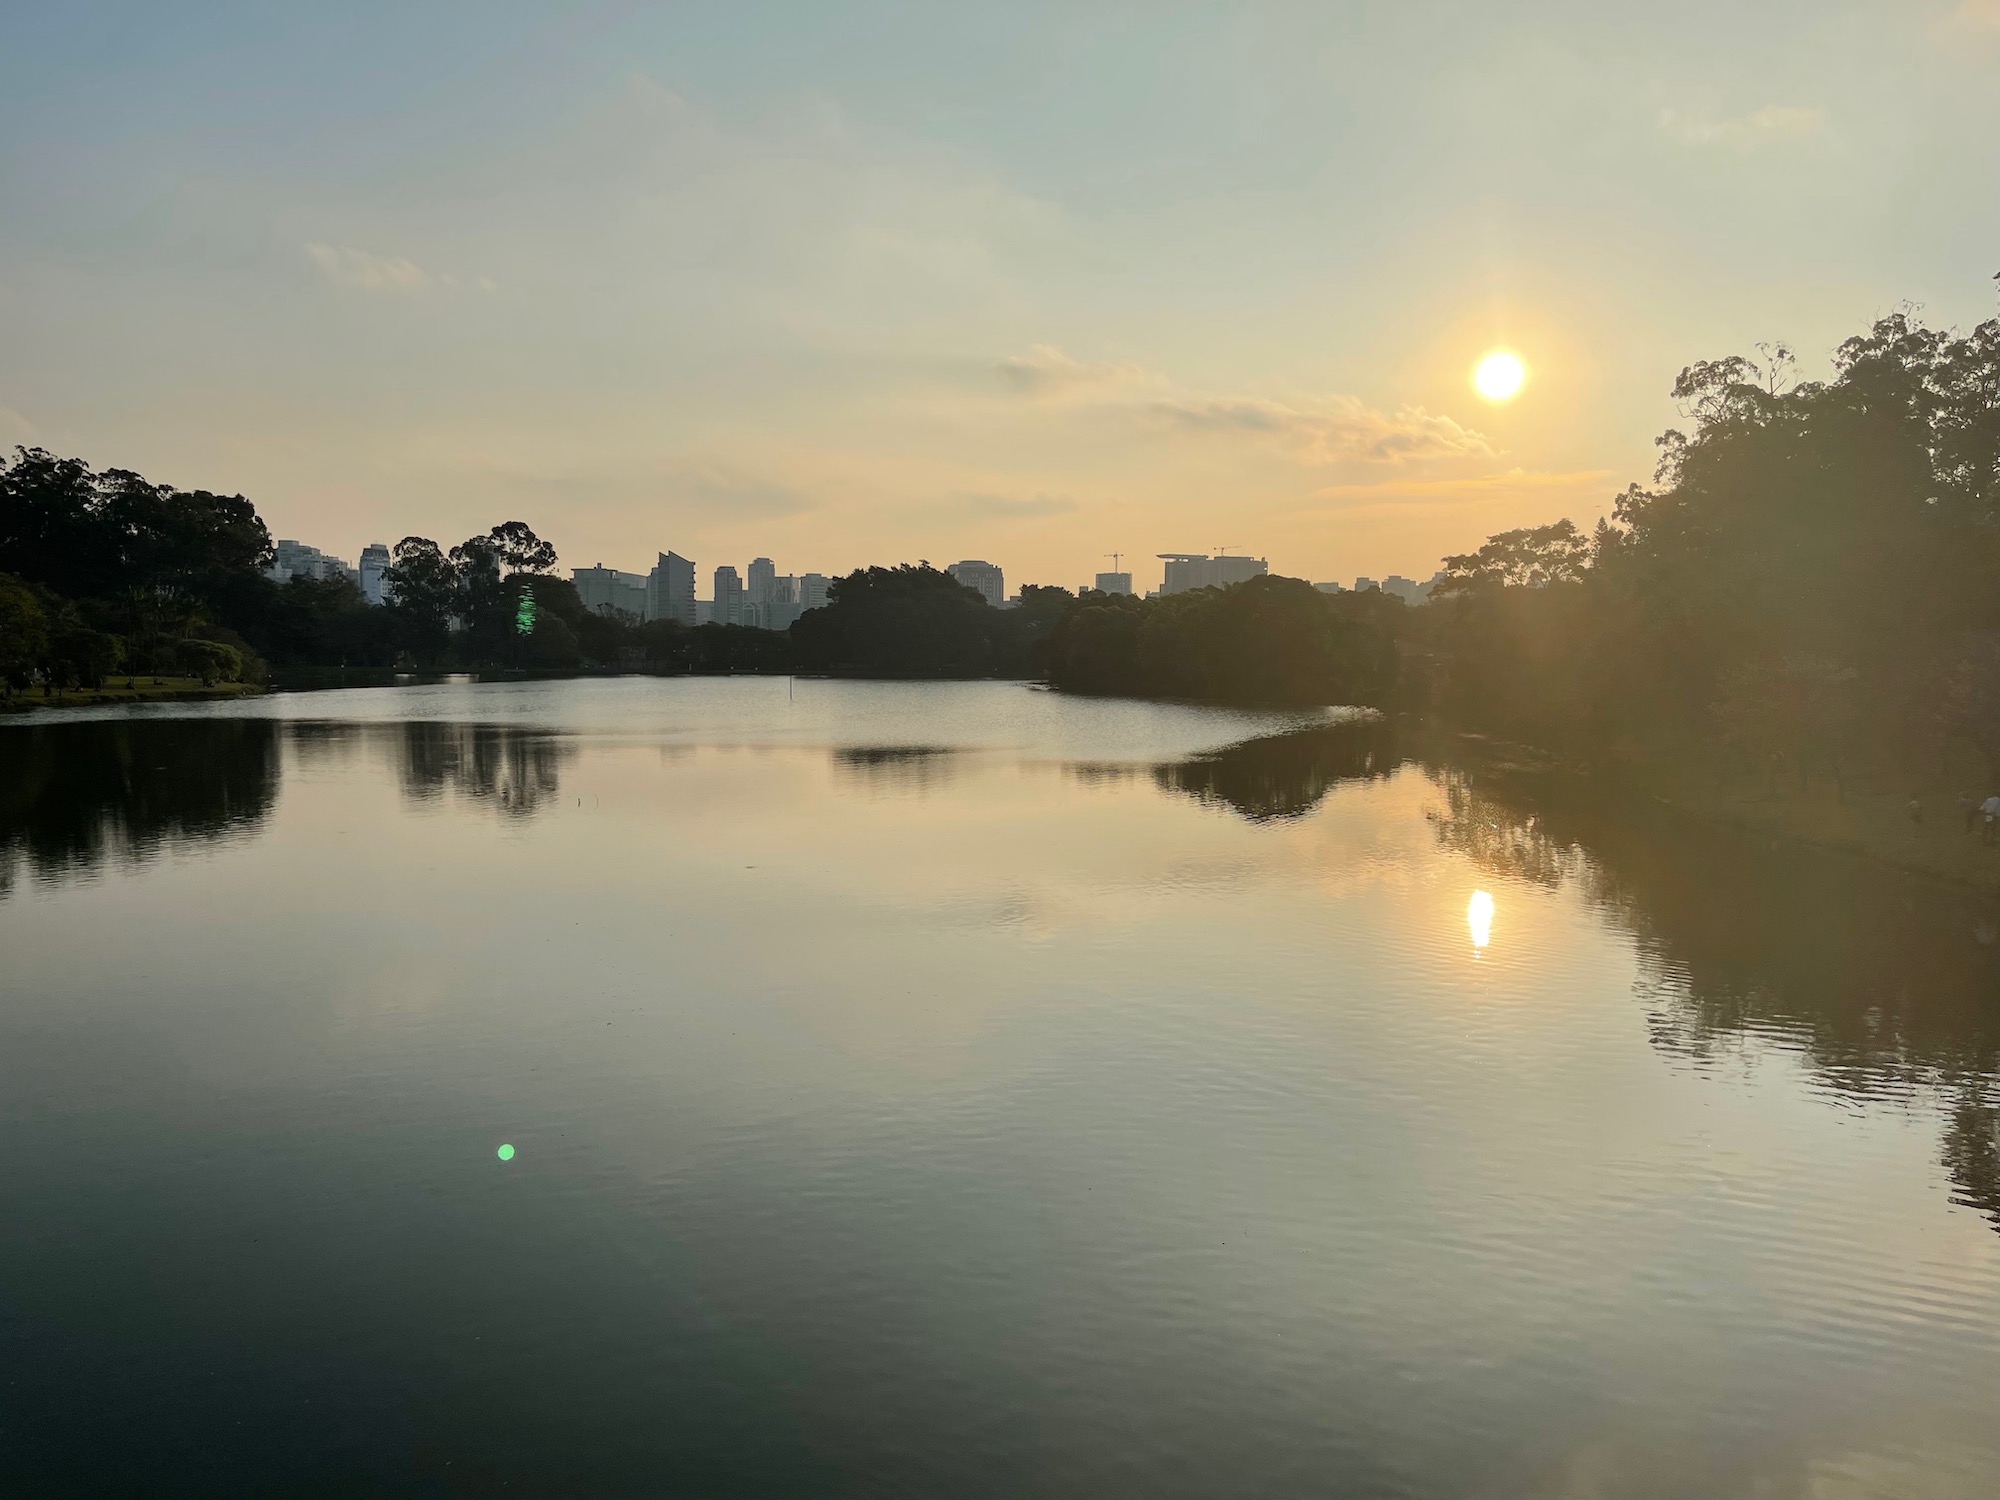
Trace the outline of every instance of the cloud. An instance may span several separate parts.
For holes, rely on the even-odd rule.
[[[1554,502],[1569,505],[1588,501],[1596,508],[1607,508],[1615,487],[1611,470],[1534,471],[1518,468],[1461,479],[1419,480],[1402,479],[1329,485],[1315,491],[1297,513],[1305,515],[1340,515],[1346,517],[1407,514],[1412,511],[1439,511],[1484,507],[1498,501],[1510,504]]]
[[[422,292],[433,283],[430,274],[406,258],[379,255],[352,247],[313,242],[305,246],[307,254],[324,275],[336,283],[366,290],[411,293]]]
[[[1149,409],[1153,416],[1184,432],[1269,435],[1290,441],[1303,462],[1318,464],[1351,461],[1386,463],[1468,456],[1490,456],[1496,451],[1486,437],[1449,417],[1406,405],[1392,414],[1369,407],[1356,396],[1339,395],[1286,402],[1260,397],[1208,397],[1154,402]]]
[[[1803,140],[1821,133],[1827,120],[1822,108],[1770,104],[1743,116],[1717,118],[1663,107],[1658,117],[1659,128],[1669,137],[1686,145],[1748,149],[1764,145]]]
[[[1026,355],[1013,356],[1001,361],[996,368],[1009,387],[1020,394],[1043,398],[1105,391],[1155,378],[1139,366],[1081,362],[1053,345],[1035,345]]]
[[[1450,417],[1407,405],[1390,414],[1370,407],[1358,397],[1341,394],[1278,399],[1257,395],[1218,395],[1178,390],[1165,376],[1137,365],[1086,362],[1044,343],[995,366],[1013,391],[1038,399],[1058,399],[1071,406],[1094,407],[1128,421],[1135,417],[1187,433],[1274,439],[1290,445],[1297,459],[1314,465],[1341,462],[1391,463],[1469,456],[1490,456],[1496,451],[1487,438]]]
[[[1041,493],[1027,497],[1016,497],[984,492],[957,492],[921,509],[932,515],[974,519],[1026,519],[1073,513],[1079,509],[1078,501],[1067,495]]]
[[[797,515],[818,508],[820,502],[797,488],[771,479],[704,462],[686,461],[670,465],[664,475],[665,496],[685,507],[705,511],[733,519],[774,519]]]

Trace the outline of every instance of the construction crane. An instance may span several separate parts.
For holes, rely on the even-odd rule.
[[[1102,555],[1111,557],[1114,562],[1114,571],[1119,571],[1119,564],[1122,557],[1122,552],[1113,552]]]

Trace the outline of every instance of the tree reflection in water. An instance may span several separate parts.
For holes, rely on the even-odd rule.
[[[24,861],[44,882],[88,876],[113,860],[133,867],[170,848],[252,830],[262,823],[274,803],[278,776],[278,730],[269,720],[140,720],[40,723],[0,730],[0,895],[10,889]]]
[[[394,747],[401,791],[407,798],[421,803],[438,799],[447,792],[490,804],[509,817],[529,817],[560,794],[562,769],[575,757],[576,747],[558,734],[501,726],[410,720],[394,727]]]
[[[1758,1040],[1797,1053],[1821,1084],[1856,1100],[1907,1100],[1920,1091],[1947,1100],[1942,1158],[1959,1201],[2000,1224],[2000,956],[1993,942],[1997,905],[1991,897],[1853,858],[1786,846],[1553,778],[1434,765],[1425,768],[1444,800],[1432,819],[1440,843],[1496,873],[1549,886],[1569,884],[1636,938],[1641,996],[1654,1046],[1701,1067]]]
[[[1183,761],[1160,765],[1154,769],[1155,780],[1163,789],[1183,793],[1205,803],[1224,805],[1253,821],[1293,819],[1309,813],[1340,782],[1387,777],[1401,764],[1394,725],[1383,719],[1358,718],[1327,725],[1247,741]]]
[[[928,792],[954,779],[960,767],[960,755],[954,748],[941,746],[855,746],[838,748],[833,753],[834,766],[842,778],[872,792],[887,793]]]
[[[1942,1161],[1954,1185],[1953,1199],[2000,1223],[2000,904],[1990,895],[1934,882],[1868,861],[1771,842],[1571,778],[1465,756],[1461,747],[1411,740],[1383,721],[1358,721],[1255,740],[1154,770],[1160,787],[1233,809],[1253,822],[1302,817],[1341,782],[1385,776],[1413,761],[1436,788],[1440,801],[1429,815],[1439,844],[1498,878],[1579,891],[1606,919],[1632,934],[1651,1041],[1661,1052],[1702,1068],[1760,1042],[1796,1053],[1820,1083],[1858,1101],[1907,1101],[1919,1093],[1943,1101]]]

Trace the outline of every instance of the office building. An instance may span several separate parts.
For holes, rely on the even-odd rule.
[[[637,619],[645,619],[647,607],[647,579],[645,575],[607,568],[600,564],[592,567],[572,569],[572,580],[586,610],[600,614],[627,614]]]
[[[1158,555],[1166,564],[1164,581],[1160,593],[1169,595],[1205,587],[1225,588],[1268,573],[1268,560],[1243,556],[1173,553]]]
[[[295,577],[303,577],[319,581],[347,578],[359,584],[360,578],[358,571],[338,557],[323,553],[318,548],[290,539],[279,539],[274,546],[274,560],[266,575],[281,583]]]
[[[693,561],[671,551],[657,554],[658,561],[647,577],[645,617],[649,620],[673,619],[691,627],[696,623],[695,566]]]
[[[1354,586],[1354,592],[1363,593],[1379,587],[1377,580],[1366,576],[1357,576]]]
[[[386,544],[376,542],[366,546],[360,555],[358,571],[358,582],[364,596],[370,604],[381,605],[388,603],[390,591],[384,580],[384,575],[392,560],[390,549]]]
[[[1133,575],[1129,572],[1101,572],[1095,575],[1095,587],[1098,592],[1114,595],[1133,595]]]
[[[1000,608],[1006,599],[1003,571],[999,566],[980,560],[964,560],[948,566],[945,571],[957,582],[978,592],[991,607]]]
[[[715,624],[745,624],[746,597],[737,569],[732,565],[723,565],[715,569],[713,576],[713,589],[710,619]]]
[[[768,557],[759,557],[752,560],[748,567],[746,593],[747,601],[752,605],[761,605],[773,602],[776,576],[774,562]]]
[[[758,559],[752,563],[754,585],[764,597],[750,605],[750,623],[764,629],[787,630],[803,611],[800,580],[792,575],[775,575],[762,578],[755,573],[759,562],[768,564],[768,559]]]
[[[1348,591],[1344,586],[1335,581],[1315,582],[1313,587],[1320,592],[1332,595],[1342,594]]]
[[[801,612],[825,606],[828,602],[828,592],[830,580],[826,575],[810,572],[799,577],[799,600]]]

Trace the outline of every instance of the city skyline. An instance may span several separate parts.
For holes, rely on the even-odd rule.
[[[515,6],[274,11],[251,27],[129,4],[20,14],[0,87],[0,437],[250,498],[284,537],[465,536],[499,513],[526,519],[568,559],[627,558],[651,534],[697,557],[750,557],[774,525],[827,572],[915,558],[997,557],[1019,579],[1089,578],[1074,538],[1200,549],[1221,535],[1307,578],[1426,574],[1495,531],[1572,516],[1586,527],[1628,482],[1649,480],[1679,368],[1782,338],[1817,378],[1841,336],[1908,298],[1942,324],[1985,315],[2000,201],[1953,188],[2000,172],[2000,12],[1956,0],[1579,13],[1543,0],[1520,7],[1208,7],[1142,26],[1104,6],[1015,7],[1003,28],[977,12],[749,5],[728,12]],[[1500,384],[1473,373],[1504,347],[1522,362]]]

